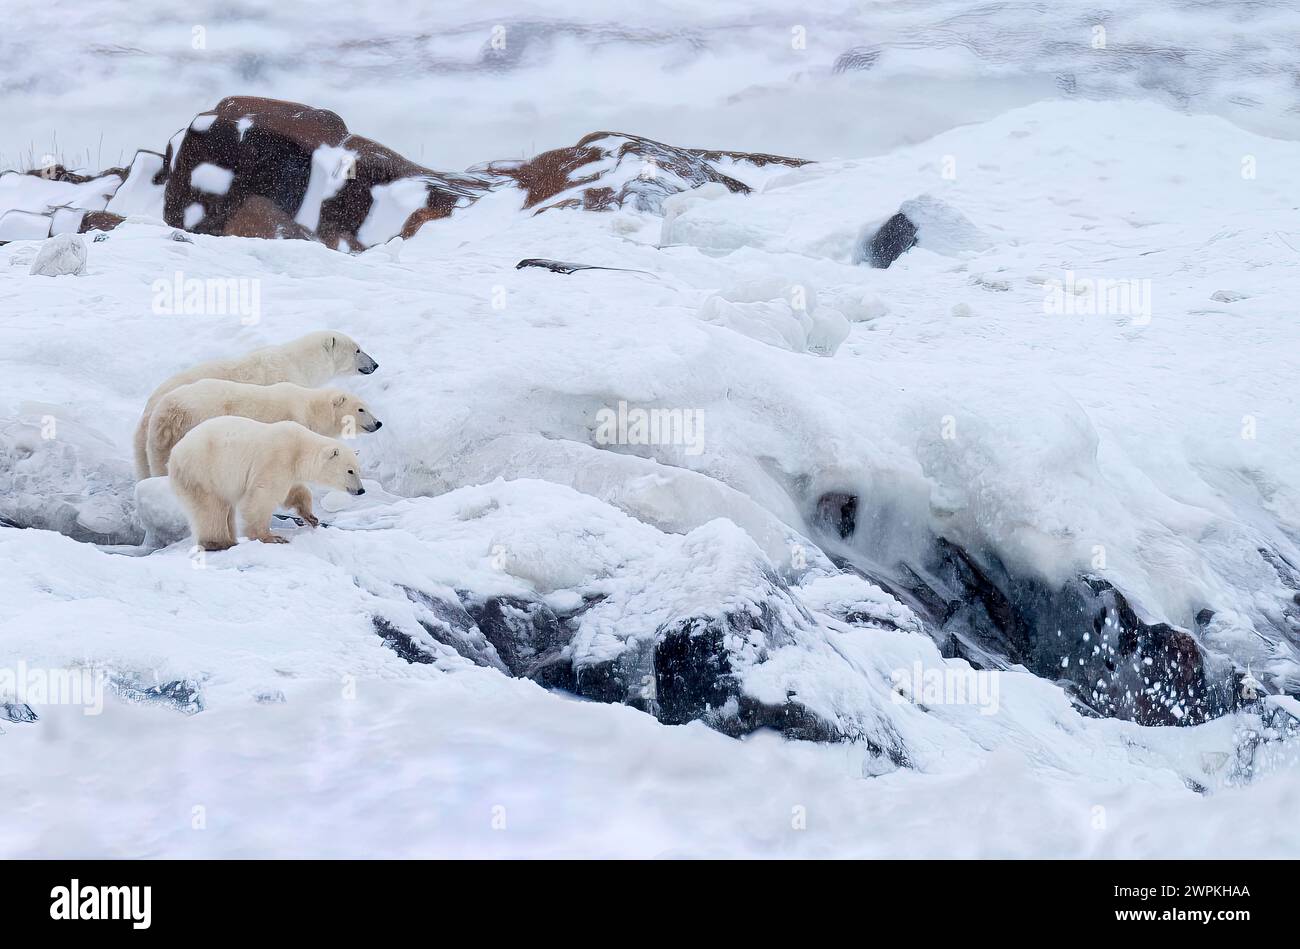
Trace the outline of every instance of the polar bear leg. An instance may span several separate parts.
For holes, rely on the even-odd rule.
[[[298,483],[291,488],[283,503],[284,507],[295,510],[304,521],[312,527],[319,527],[319,519],[314,516],[312,509],[312,496],[310,491],[304,484]]]
[[[147,411],[138,423],[133,436],[133,449],[137,481],[150,477],[150,468],[147,450],[147,439],[149,415]]]
[[[248,538],[268,543],[287,543],[288,539],[272,533],[268,525],[279,499],[264,488],[254,488],[240,500],[239,515],[243,523]]]
[[[146,454],[149,476],[160,476],[168,473],[167,465],[173,448],[193,426],[193,420],[187,413],[164,400],[153,412],[148,423],[146,438]]]
[[[228,549],[237,542],[233,527],[233,509],[226,500],[198,486],[187,485],[180,481],[173,481],[173,489],[182,501],[190,516],[191,525],[197,544],[206,550],[212,551]]]

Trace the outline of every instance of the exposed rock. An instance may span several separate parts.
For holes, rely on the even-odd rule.
[[[338,114],[302,104],[260,97],[232,96],[198,116],[172,138],[164,154],[141,149],[128,169],[114,168],[95,176],[76,173],[60,166],[22,173],[41,180],[21,189],[22,204],[0,208],[0,241],[44,239],[52,234],[107,230],[128,216],[161,217],[172,226],[196,233],[275,239],[314,239],[338,250],[357,251],[400,237],[411,238],[425,223],[447,217],[493,188],[520,188],[524,207],[538,212],[555,208],[610,209],[626,205],[661,214],[665,197],[709,184],[731,193],[749,193],[751,187],[725,171],[729,166],[804,165],[804,160],[766,154],[676,147],[635,135],[597,131],[574,145],[549,151],[527,160],[488,162],[462,174],[427,169],[374,141],[352,134]]]
[[[985,553],[977,559],[961,547],[941,538],[935,543],[933,559],[918,571],[909,569],[908,593],[919,602],[939,641],[946,642],[945,655],[965,657],[978,668],[996,668],[1009,664],[1022,664],[1037,675],[1060,682],[1081,706],[1103,716],[1127,719],[1148,725],[1198,724],[1235,709],[1240,703],[1230,663],[1214,669],[1191,633],[1163,623],[1148,623],[1139,618],[1122,593],[1106,580],[1086,575],[1053,589],[1038,579],[1013,576],[997,558]]]
[[[492,177],[511,179],[524,193],[524,207],[542,211],[557,208],[581,208],[587,210],[608,210],[629,204],[639,210],[662,214],[664,198],[682,191],[710,183],[722,184],[731,193],[748,194],[751,187],[718,169],[717,164],[726,161],[742,162],[761,167],[774,163],[794,168],[808,163],[804,160],[766,154],[675,147],[640,136],[614,132],[595,132],[584,137],[576,145],[547,151],[527,161],[493,162],[475,168]]]
[[[877,231],[866,240],[861,256],[865,260],[874,268],[886,269],[900,256],[917,243],[917,229],[907,216],[900,212],[890,217]]]
[[[947,203],[928,194],[924,194],[901,203],[898,212],[873,231],[863,236],[854,257],[855,261],[868,263],[872,267],[883,269],[888,267],[900,256],[915,245],[949,257],[986,250],[992,243],[990,238],[959,211]],[[984,289],[999,291],[1010,289],[996,278],[978,281]]]
[[[386,637],[393,648],[410,661],[428,662],[437,658],[437,652],[434,643],[441,643],[475,664],[493,668],[509,674],[510,670],[496,650],[452,591],[428,592],[403,586],[404,591],[416,608],[417,622],[425,637],[402,631],[405,641]],[[409,655],[412,651],[426,655],[426,659],[412,659]]]
[[[699,720],[728,735],[741,735],[766,726],[792,737],[812,740],[871,739],[880,748],[892,747],[891,760],[906,759],[901,744],[873,731],[870,735],[810,707],[786,678],[777,675],[777,700],[770,680],[756,689],[749,677],[780,650],[824,649],[825,630],[739,529],[724,522],[713,522],[687,536],[685,557],[666,554],[645,579],[614,585],[611,595],[588,598],[561,616],[540,599],[515,596],[478,597],[462,590],[453,602],[446,592],[405,591],[420,608],[415,629],[388,616],[371,618],[376,632],[397,654],[411,663],[435,663],[439,649],[448,646],[475,663],[601,702],[628,704],[673,725]],[[862,606],[864,626],[898,629],[911,615],[876,588],[850,577],[850,582],[817,592],[812,600],[845,599]]]
[[[85,213],[79,224],[78,233],[84,234],[93,231],[107,232],[114,229],[126,219],[122,216],[108,211],[93,211]]]
[[[490,186],[483,177],[441,173],[422,167],[373,141],[350,133],[342,119],[333,112],[275,99],[237,96],[223,99],[212,112],[200,115],[168,145],[164,217],[168,224],[198,233],[258,237],[313,237],[336,249],[355,250],[385,242],[403,231],[417,213],[422,221],[445,217],[456,207],[467,204]]]
[[[572,637],[572,633],[544,603],[517,598],[493,597],[475,603],[467,594],[462,596],[468,613],[512,675],[535,678],[548,676],[544,668],[559,661],[561,651]]]
[[[821,496],[818,500],[814,517],[814,525],[820,528],[833,530],[840,538],[848,538],[855,532],[858,501],[857,496],[846,492],[830,492]]]

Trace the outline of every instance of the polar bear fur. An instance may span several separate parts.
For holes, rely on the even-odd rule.
[[[159,400],[151,413],[147,433],[149,477],[165,475],[171,450],[182,437],[203,421],[223,415],[244,417],[263,422],[294,421],[316,433],[334,438],[352,438],[358,431],[373,432],[383,426],[363,400],[344,390],[335,388],[313,389],[286,382],[269,385],[258,385],[214,379],[204,379],[175,388]]]
[[[176,388],[206,378],[261,385],[289,382],[308,387],[321,385],[335,376],[357,373],[369,374],[379,366],[350,336],[333,330],[324,330],[308,334],[283,344],[261,348],[239,357],[209,361],[175,374],[155,389],[147,402],[134,434],[134,454],[137,480],[149,477],[150,468],[147,449],[149,420],[158,400]]]
[[[201,422],[175,444],[167,467],[172,490],[185,507],[196,542],[206,550],[223,550],[236,544],[236,511],[249,538],[269,543],[284,543],[288,540],[270,532],[268,523],[277,506],[293,507],[313,527],[319,523],[312,513],[309,482],[345,490],[354,495],[364,494],[356,453],[341,442],[316,433],[293,421],[268,423],[232,416],[222,416]]]

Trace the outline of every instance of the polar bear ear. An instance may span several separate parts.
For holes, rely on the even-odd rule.
[[[332,401],[332,406],[339,407],[343,406],[347,399],[346,394],[341,393],[336,395]]]
[[[331,336],[325,346],[326,351],[332,353],[335,348],[337,340],[335,336]]]
[[[338,457],[340,453],[338,448],[334,448],[329,456],[330,460],[331,459]]]

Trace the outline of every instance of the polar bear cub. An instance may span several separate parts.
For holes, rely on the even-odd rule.
[[[166,474],[168,459],[175,444],[194,427],[208,419],[226,415],[248,418],[263,422],[294,421],[319,434],[334,438],[354,436],[358,431],[375,432],[383,424],[360,398],[341,389],[313,389],[286,382],[266,386],[212,379],[204,379],[175,388],[159,400],[152,411],[147,432],[149,475],[155,477]]]
[[[134,450],[137,479],[142,480],[151,475],[147,448],[149,420],[158,401],[169,392],[183,385],[207,378],[262,385],[289,382],[308,387],[321,385],[335,376],[357,373],[366,374],[374,372],[378,365],[351,337],[333,330],[325,330],[308,334],[286,343],[254,350],[243,356],[205,362],[173,375],[154,390],[146,404],[134,435]]]
[[[364,494],[356,454],[343,443],[316,433],[293,421],[266,423],[234,416],[222,416],[204,421],[187,433],[173,448],[167,468],[171,487],[186,509],[196,542],[207,550],[223,550],[236,544],[236,511],[249,538],[269,543],[284,543],[288,540],[270,532],[268,523],[278,505],[295,508],[313,527],[319,523],[312,513],[307,481],[345,490],[354,495]]]

